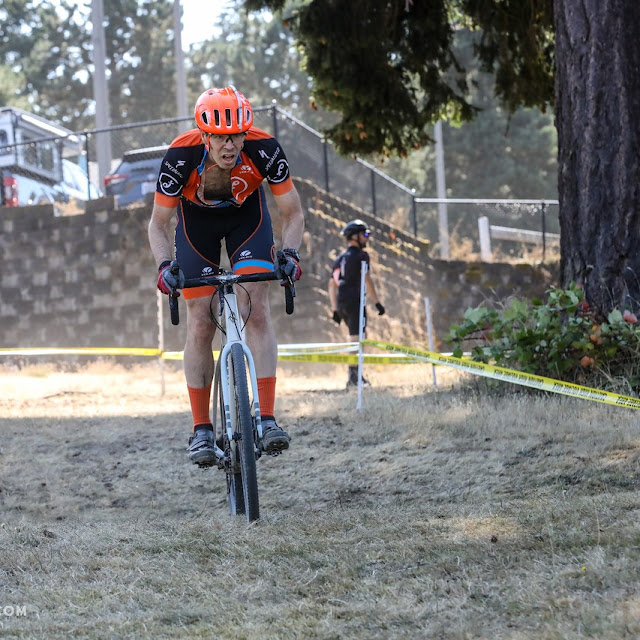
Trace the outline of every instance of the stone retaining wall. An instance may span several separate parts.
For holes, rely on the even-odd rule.
[[[147,225],[150,213],[150,204],[125,210],[116,210],[110,197],[88,203],[87,211],[82,215],[55,217],[51,205],[17,208],[0,208],[0,245],[4,265],[0,275],[0,347],[156,347],[158,343],[158,300],[155,287],[156,268],[147,243]],[[345,245],[339,229],[350,219],[361,218],[371,226],[372,272],[388,314],[380,318],[373,307],[369,308],[368,337],[423,346],[427,345],[424,297],[430,298],[435,334],[439,338],[468,308],[487,300],[500,301],[511,295],[541,296],[556,276],[549,268],[527,265],[445,262],[430,258],[427,244],[328,194],[308,181],[296,180],[306,217],[305,240],[301,249],[303,276],[297,287],[296,310],[294,316],[285,316],[281,287],[272,285],[272,310],[280,343],[346,340],[346,329],[332,323],[326,290],[332,261]],[[165,309],[163,325],[166,350],[181,350],[184,339],[184,322],[178,328],[171,326]],[[279,239],[278,217],[276,213],[273,226]],[[183,322],[185,307],[181,305]],[[163,309],[167,299],[161,299]]]

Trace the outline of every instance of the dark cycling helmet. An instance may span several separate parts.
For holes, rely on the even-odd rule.
[[[211,134],[232,134],[243,133],[249,130],[253,121],[253,112],[250,104],[243,94],[231,86],[220,89],[212,88],[202,93],[196,103],[194,113],[197,126],[201,131]]]
[[[358,234],[362,232],[369,232],[369,228],[367,226],[361,219],[356,219],[351,221],[342,229],[341,234],[347,238],[347,239],[354,235]]]

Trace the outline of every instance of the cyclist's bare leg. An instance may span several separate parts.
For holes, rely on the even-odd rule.
[[[256,374],[258,378],[272,377],[276,376],[277,362],[277,343],[270,313],[268,283],[262,282],[260,283],[248,283],[244,285],[251,300],[250,315],[246,328],[246,339],[253,356],[256,368]],[[248,307],[246,294],[238,289],[238,302],[241,314],[246,318]]]
[[[209,467],[216,463],[216,455],[214,445],[214,434],[209,421],[210,389],[213,377],[214,363],[212,352],[212,343],[216,328],[209,315],[210,296],[187,300],[187,334],[184,352],[184,370],[191,403],[194,425],[193,435],[189,440],[189,457],[192,462],[202,467]]]
[[[262,283],[249,283],[245,285],[251,301],[249,318],[246,327],[246,339],[253,356],[256,368],[256,375],[258,379],[272,378],[274,386],[277,366],[277,342],[270,313],[268,283]],[[278,426],[275,420],[265,409],[265,402],[261,394],[261,407],[263,418],[262,424],[263,430],[263,446],[268,453],[277,453],[289,447],[290,436]],[[238,294],[238,300],[241,313],[245,319],[249,309],[246,293]],[[272,392],[275,396],[275,385]]]
[[[201,388],[211,385],[214,371],[214,361],[212,351],[212,344],[216,329],[210,317],[210,296],[187,300],[187,332],[184,350],[184,371],[187,384],[194,388]]]

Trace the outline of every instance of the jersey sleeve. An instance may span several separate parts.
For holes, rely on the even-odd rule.
[[[266,180],[272,192],[276,195],[282,195],[292,190],[294,186],[291,178],[288,160],[283,149],[277,140],[261,131],[256,131],[256,136],[244,145],[257,169]]]
[[[157,181],[154,202],[162,206],[171,207],[177,206],[183,189],[189,177],[187,173],[190,167],[190,159],[191,151],[189,148],[172,146],[167,151],[161,165]]]

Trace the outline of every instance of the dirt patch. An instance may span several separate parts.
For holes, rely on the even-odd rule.
[[[49,366],[0,371],[0,556],[0,634],[4,638],[208,638],[224,619],[224,638],[502,638],[633,637],[640,634],[638,588],[638,417],[630,411],[559,397],[519,394],[490,398],[459,387],[455,375],[438,368],[439,389],[433,388],[430,366],[378,367],[366,372],[373,386],[365,391],[362,409],[356,410],[356,394],[344,392],[345,368],[286,365],[279,370],[278,418],[293,437],[291,450],[276,458],[262,458],[258,465],[262,519],[252,525],[228,515],[223,474],[190,466],[185,452],[191,417],[180,367],[165,367],[163,395],[159,368],[155,364],[126,368],[100,363],[62,374]]]

